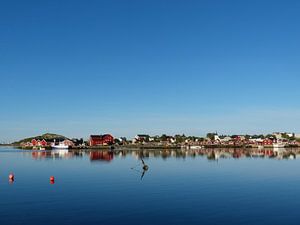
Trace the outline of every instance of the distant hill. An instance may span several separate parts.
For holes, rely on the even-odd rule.
[[[32,139],[40,140],[44,140],[43,139],[47,141],[48,142],[50,142],[54,140],[54,139],[57,140],[63,140],[68,139],[68,138],[62,135],[56,134],[47,133],[45,134],[44,134],[40,136],[31,137],[23,139],[19,141],[13,143],[14,145],[18,145],[22,143],[22,142],[26,143],[27,142],[31,142]]]

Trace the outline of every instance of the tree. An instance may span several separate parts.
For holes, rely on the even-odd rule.
[[[276,139],[276,136],[271,134],[269,134],[265,136],[265,138],[272,139]]]
[[[177,135],[174,136],[176,140],[176,143],[183,143],[184,142],[186,138],[184,134],[182,135],[177,134]]]
[[[163,134],[160,139],[162,140],[160,141],[167,141],[167,135],[165,134]]]
[[[245,135],[246,140],[248,140],[252,137],[250,135]]]
[[[295,134],[294,134],[291,136],[286,133],[283,133],[282,136],[284,138],[291,141],[295,140]]]
[[[215,135],[218,135],[215,133],[207,133],[206,137],[210,139],[211,140],[215,140]]]
[[[121,141],[120,140],[116,138],[117,139],[114,139],[115,144],[120,145],[121,143]]]

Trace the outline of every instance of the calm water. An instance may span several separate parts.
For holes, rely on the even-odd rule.
[[[236,151],[223,152],[219,150],[216,155],[203,151],[144,151],[143,153],[135,151],[97,152],[26,152],[8,148],[0,148],[0,225],[69,224],[185,224],[300,224],[300,161],[297,155],[289,155],[280,153],[275,156],[264,156],[260,153]],[[143,172],[140,158],[141,154],[149,168],[141,179]],[[15,180],[12,184],[8,182],[8,175],[12,170],[15,175]],[[55,176],[55,184],[50,184],[49,179],[51,175]]]

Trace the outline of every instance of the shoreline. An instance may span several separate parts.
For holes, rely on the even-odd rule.
[[[69,147],[69,150],[122,150],[126,149],[143,150],[157,150],[161,149],[166,150],[178,150],[183,149],[188,150],[209,149],[213,150],[214,149],[243,149],[264,150],[285,149],[296,149],[300,148],[300,146],[289,145],[285,147],[280,148],[276,148],[272,146],[264,146],[263,148],[259,148],[259,146],[234,145],[212,145],[196,146],[196,148],[193,148],[193,146],[184,146],[179,145],[169,146],[145,145],[112,145],[110,146],[108,145],[104,146],[75,146]],[[34,148],[31,146],[25,147],[13,145],[0,145],[0,146],[7,147],[14,147],[23,150],[40,150],[39,148]],[[42,150],[52,150],[52,146],[45,146]]]

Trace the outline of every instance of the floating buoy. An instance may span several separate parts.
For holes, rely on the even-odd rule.
[[[143,168],[144,171],[147,171],[149,169],[148,165],[144,165]]]
[[[144,160],[141,158],[141,159],[143,166],[143,170],[146,171],[149,169],[149,166],[145,164]]]
[[[50,176],[50,184],[54,184],[55,183],[55,179],[54,176]]]
[[[54,182],[55,180],[54,176],[51,176],[50,178],[50,182]]]
[[[13,175],[15,174],[11,173],[9,175],[9,179],[10,181],[14,181],[15,176]]]

